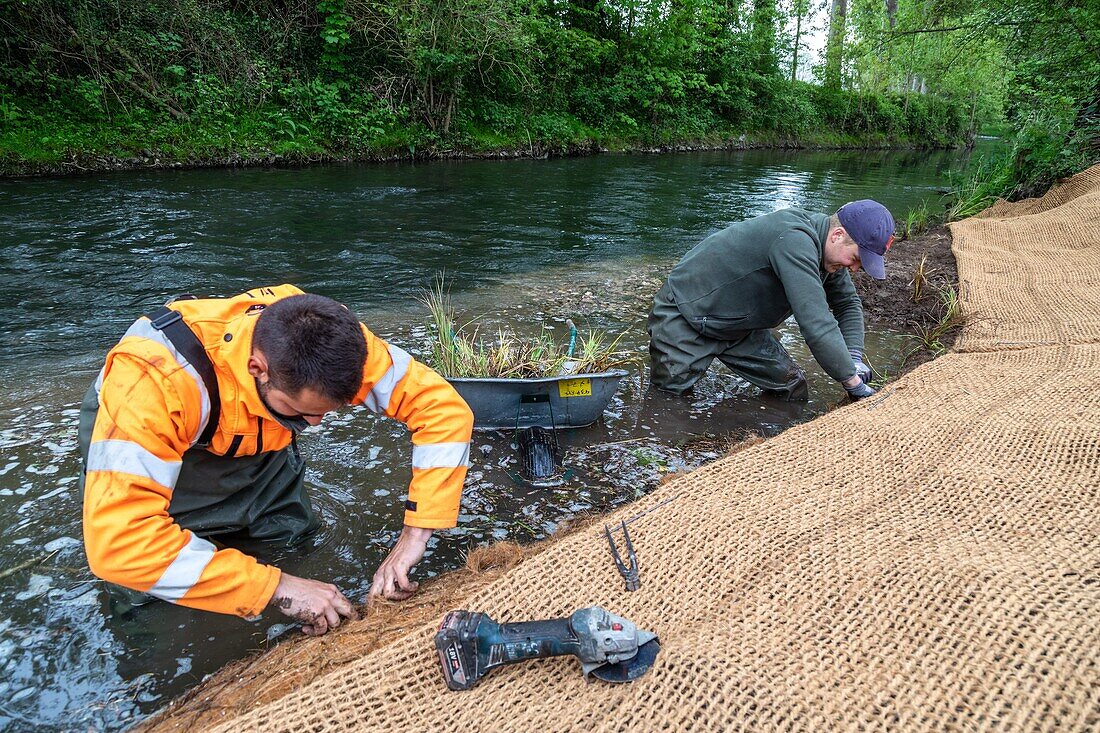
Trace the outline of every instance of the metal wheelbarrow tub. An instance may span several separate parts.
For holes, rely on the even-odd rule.
[[[547,428],[570,428],[587,426],[596,421],[617,390],[620,381],[628,371],[618,369],[600,373],[575,374],[552,377],[522,379],[502,378],[447,378],[470,407],[474,416],[474,427],[478,429],[509,429],[537,426]]]

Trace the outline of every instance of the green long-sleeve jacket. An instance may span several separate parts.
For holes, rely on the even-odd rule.
[[[797,209],[786,209],[737,223],[708,237],[686,254],[671,272],[668,281],[679,310],[697,331],[711,339],[736,340],[751,330],[775,328],[793,313],[805,340],[817,361],[830,376],[841,382],[856,374],[848,348],[864,350],[864,323],[862,306],[847,269],[829,275],[823,268],[824,249],[829,227],[829,216]]]

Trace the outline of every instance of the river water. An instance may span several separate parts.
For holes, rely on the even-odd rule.
[[[120,730],[227,663],[295,631],[274,611],[248,622],[158,603],[129,611],[114,604],[87,569],[81,541],[76,434],[77,404],[108,350],[136,317],[176,294],[229,295],[260,285],[288,282],[346,303],[373,331],[419,355],[427,351],[429,316],[417,296],[445,269],[461,321],[477,318],[483,333],[504,326],[529,335],[546,326],[564,334],[564,318],[607,333],[644,358],[646,309],[665,272],[698,240],[734,221],[791,205],[829,211],[854,198],[877,197],[899,215],[924,200],[935,206],[949,170],[965,164],[964,153],[751,151],[533,161],[479,161],[330,166],[296,170],[210,170],[131,173],[0,182],[0,473],[0,730]],[[517,457],[508,434],[477,432],[459,528],[435,536],[417,573],[422,579],[459,565],[464,550],[499,538],[528,542],[545,536],[567,518],[630,501],[655,487],[663,476],[716,458],[743,431],[771,434],[823,412],[844,393],[818,369],[792,325],[783,326],[782,339],[811,375],[811,401],[798,407],[771,401],[715,363],[690,398],[670,399],[645,391],[644,369],[634,366],[599,424],[560,434],[570,480],[556,488],[535,488],[516,481]],[[363,600],[375,569],[399,530],[408,477],[408,437],[401,425],[349,408],[307,432],[300,443],[312,462],[307,479],[326,525],[307,551],[275,559],[290,572],[335,582],[352,600]],[[906,345],[902,335],[871,328],[867,352],[876,366],[890,369]]]

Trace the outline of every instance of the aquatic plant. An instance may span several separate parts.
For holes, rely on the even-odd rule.
[[[929,287],[929,282],[928,277],[932,271],[927,265],[927,255],[924,255],[915,271],[911,284],[912,289],[911,298],[912,302],[917,303],[925,296]]]
[[[950,202],[947,208],[947,221],[955,221],[975,215],[992,205],[998,198],[1006,196],[1013,189],[1011,168],[1001,161],[982,157],[969,173],[953,179],[950,192],[948,196]]]
[[[876,390],[880,390],[888,383],[895,380],[899,375],[890,373],[888,369],[873,369],[873,377],[869,384],[869,385]]]
[[[927,230],[932,223],[933,217],[929,209],[926,201],[922,201],[918,206],[912,207],[907,211],[906,215],[901,227],[901,239],[906,239],[920,234]]]
[[[966,320],[966,316],[962,313],[961,306],[956,289],[952,286],[948,285],[939,290],[939,304],[937,310],[937,320],[929,325],[918,325],[914,337],[917,341],[917,349],[923,349],[937,357],[946,351],[946,347],[943,343],[944,337],[950,332],[962,326]]]
[[[446,297],[447,290],[446,277],[444,273],[439,275],[435,286],[422,292],[421,299],[427,307],[432,317],[432,323],[436,337],[432,342],[431,361],[433,368],[446,375],[455,369],[460,358],[457,353],[459,346],[455,341],[454,325],[454,313]]]
[[[445,377],[533,378],[586,373],[599,373],[637,361],[638,355],[620,348],[622,334],[610,340],[606,333],[591,329],[564,344],[558,342],[551,328],[544,325],[536,335],[526,337],[499,327],[494,338],[486,341],[472,320],[461,326],[456,325],[456,315],[450,301],[448,284],[444,273],[438,276],[432,286],[423,291],[420,299],[427,307],[431,316],[432,336],[429,365]]]

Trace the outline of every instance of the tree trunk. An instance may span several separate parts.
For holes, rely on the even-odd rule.
[[[777,62],[776,55],[776,27],[777,13],[775,0],[754,0],[752,14],[752,32],[754,64],[758,73],[765,76],[769,76],[776,73]]]
[[[824,84],[829,87],[840,88],[842,84],[843,50],[847,9],[847,0],[832,0],[829,34],[827,41],[825,57]]]
[[[892,85],[891,78],[891,72],[893,68],[892,57],[892,44],[884,43],[879,46],[879,64],[875,72],[874,87],[889,91]],[[893,31],[896,24],[897,4],[898,0],[884,0],[889,32]]]
[[[796,16],[796,25],[793,42],[791,72],[791,82],[797,81],[798,61],[799,50],[801,39],[801,24],[803,13],[803,4],[801,0],[796,0],[795,4]]]

